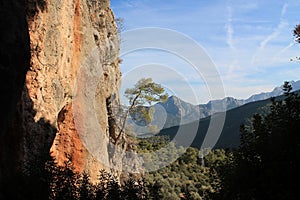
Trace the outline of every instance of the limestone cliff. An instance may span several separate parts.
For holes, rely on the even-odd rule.
[[[106,103],[108,98],[112,99],[112,105],[118,104],[119,98],[119,87],[121,79],[121,75],[118,63],[119,43],[114,16],[110,8],[110,0],[26,0],[26,9],[30,42],[30,69],[27,71],[22,95],[17,108],[17,113],[10,132],[15,132],[22,140],[18,150],[22,156],[23,160],[30,161],[37,158],[44,152],[50,151],[61,165],[67,158],[71,158],[76,170],[89,172],[94,180],[100,168],[108,169],[109,159],[108,147],[110,138]],[[98,144],[93,147],[94,142]]]
[[[50,137],[51,150],[59,163],[63,162],[67,156],[71,157],[76,169],[80,171],[86,170],[95,178],[100,168],[106,168],[109,162],[107,146],[109,141],[108,120],[106,104],[106,99],[115,95],[118,102],[119,88],[121,76],[118,64],[118,58],[119,46],[116,26],[113,14],[109,6],[109,0],[77,0],[67,1],[51,0],[43,2],[34,0],[28,0],[28,17],[31,52],[31,67],[26,76],[26,86],[28,90],[28,96],[33,103],[33,107],[36,112],[33,117],[35,122],[44,119],[58,130]],[[100,135],[97,152],[90,152],[85,145],[91,144],[83,144],[80,135],[92,134],[88,130],[98,131]],[[98,121],[87,121],[88,114],[86,106],[92,103]],[[50,133],[43,127],[37,127],[35,131],[43,137]],[[79,97],[83,94],[90,97],[93,101],[89,102]],[[80,113],[77,120],[73,120],[76,113]],[[89,126],[99,126],[100,131]],[[31,127],[30,123],[25,125],[27,130]],[[101,162],[96,158],[101,155]],[[86,69],[86,62],[90,62],[88,67]],[[97,140],[90,136],[89,140]],[[73,105],[76,100],[78,106]],[[24,115],[33,113],[22,113]],[[55,135],[54,142],[51,141]]]

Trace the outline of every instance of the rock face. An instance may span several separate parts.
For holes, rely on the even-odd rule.
[[[114,16],[109,6],[109,0],[82,0],[62,1],[56,0],[46,1],[36,8],[37,2],[33,0],[28,1],[28,19],[31,42],[31,66],[26,78],[26,86],[28,90],[28,95],[32,102],[36,113],[33,117],[35,122],[43,118],[58,130],[50,135],[51,151],[61,165],[69,156],[72,160],[77,171],[88,171],[94,179],[101,168],[106,168],[109,161],[107,146],[109,141],[106,99],[116,95],[115,101],[118,101],[119,89],[121,75],[118,64],[119,44]],[[91,129],[101,134],[98,152],[90,152],[87,148],[89,141],[83,145],[81,136],[92,133],[87,132],[94,125],[99,125],[98,129]],[[94,114],[87,111],[91,103],[97,116],[96,121],[88,121],[89,114]],[[44,136],[49,134],[44,127],[38,128],[36,133]],[[101,162],[97,161],[97,156],[91,153],[102,154]],[[87,96],[91,101],[86,100],[81,96]],[[96,140],[97,138],[88,137],[89,140]],[[55,136],[53,144],[51,141]],[[30,127],[30,124],[25,124]]]
[[[30,51],[31,55],[30,68],[27,72],[23,91],[17,110],[16,118],[10,131],[19,133],[18,137],[22,138],[22,145],[19,150],[24,160],[29,162],[37,158],[43,153],[51,151],[59,164],[63,164],[67,159],[71,159],[76,171],[85,171],[91,174],[91,178],[95,180],[100,169],[107,169],[109,161],[108,145],[110,140],[106,102],[108,98],[112,99],[111,105],[117,105],[119,100],[119,88],[121,80],[121,75],[118,63],[119,43],[114,16],[110,8],[109,0],[26,0],[28,28],[30,37]],[[97,151],[91,144],[97,143]]]

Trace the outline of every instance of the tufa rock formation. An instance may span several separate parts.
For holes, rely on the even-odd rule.
[[[0,175],[13,173],[13,162],[21,160],[25,165],[50,152],[55,157],[59,164],[63,163],[70,158],[76,170],[81,172],[85,171],[91,174],[91,179],[96,180],[99,169],[108,169],[111,162],[109,155],[109,142],[113,133],[109,126],[108,106],[112,107],[119,103],[119,88],[121,80],[121,75],[118,63],[119,43],[115,19],[110,7],[110,0],[36,0],[16,1],[6,0],[3,8],[6,12],[1,11],[2,19],[9,19],[1,24],[6,32],[1,35],[1,59],[1,94],[7,98],[6,103],[2,104],[1,111],[7,113],[7,121],[1,120],[1,156],[0,160],[1,166]],[[25,17],[25,7],[28,26],[28,30]],[[109,105],[107,105],[107,99],[111,99]],[[2,76],[7,76],[3,80]],[[8,6],[16,6],[12,8]]]

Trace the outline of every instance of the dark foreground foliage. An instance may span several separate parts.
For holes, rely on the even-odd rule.
[[[300,149],[300,98],[296,93],[292,93],[290,85],[285,83],[285,99],[276,101],[273,99],[268,114],[262,115],[257,114],[252,117],[252,122],[250,126],[241,125],[241,142],[240,147],[234,150],[214,150],[206,153],[195,148],[189,148],[184,152],[183,147],[178,147],[167,138],[158,136],[137,141],[138,145],[137,149],[138,153],[148,153],[162,149],[166,150],[160,151],[170,158],[175,158],[172,163],[153,172],[145,173],[142,179],[138,179],[131,176],[121,184],[116,177],[102,169],[99,173],[99,183],[95,184],[91,183],[89,175],[85,173],[81,174],[74,172],[71,159],[62,166],[58,166],[53,158],[48,155],[43,158],[37,158],[35,163],[25,164],[13,180],[6,181],[6,187],[0,194],[0,199],[33,200],[37,199],[64,200],[70,200],[131,199],[182,199],[221,200],[225,199],[238,200],[297,200],[299,195],[297,180],[299,173]],[[153,160],[165,160],[162,154],[151,157],[145,164],[153,164]],[[169,143],[168,148],[164,148]],[[177,160],[178,155],[181,155]]]
[[[298,185],[295,177],[299,177],[300,145],[300,97],[295,93],[291,93],[291,86],[286,82],[284,87],[286,98],[282,101],[276,101],[272,98],[272,104],[270,107],[270,113],[265,116],[257,115],[253,115],[251,127],[241,126],[241,144],[239,148],[234,154],[234,162],[224,169],[228,173],[223,173],[222,190],[222,199],[259,199],[288,200],[299,199]]]
[[[25,168],[23,170],[19,175],[16,175],[16,179],[7,184],[5,191],[1,191],[1,199],[24,200],[42,200],[44,199],[55,200],[118,200],[145,199],[145,193],[142,180],[135,178],[132,175],[121,184],[112,174],[104,170],[99,171],[99,179],[97,184],[93,184],[90,179],[90,176],[86,173],[82,174],[75,172],[70,160],[66,162],[64,166],[58,166],[54,159],[50,156],[49,156],[43,167],[35,168],[37,166],[31,166],[29,170]]]

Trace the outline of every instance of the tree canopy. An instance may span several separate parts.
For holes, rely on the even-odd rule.
[[[226,179],[231,181],[224,183],[224,194],[228,195],[227,198],[232,199],[290,199],[297,199],[298,193],[298,185],[293,181],[299,172],[300,148],[300,97],[295,93],[291,93],[291,86],[285,81],[284,88],[286,99],[277,101],[272,97],[272,104],[270,107],[270,113],[264,116],[257,114],[252,117],[252,125],[249,127],[241,125],[241,144],[238,150],[235,154],[235,160],[232,166],[232,174]]]
[[[133,88],[130,88],[126,89],[125,93],[125,97],[127,97],[129,101],[130,106],[134,106],[143,105],[147,103],[150,105],[154,102],[163,101],[164,101],[168,98],[168,94],[165,93],[165,89],[159,84],[155,83],[151,78],[142,78],[135,84]]]
[[[116,142],[124,132],[129,114],[135,118],[140,118],[146,121],[146,122],[150,122],[152,118],[152,114],[154,113],[153,109],[148,109],[144,106],[147,104],[150,105],[154,102],[162,101],[166,101],[168,97],[168,95],[165,91],[165,90],[161,85],[156,83],[150,78],[142,78],[135,84],[133,88],[130,88],[126,89],[125,93],[125,97],[128,98],[129,105],[126,111],[123,123],[118,136],[117,137]]]
[[[295,37],[296,37],[296,40],[299,44],[300,42],[300,24],[298,24],[295,28],[293,32]]]

